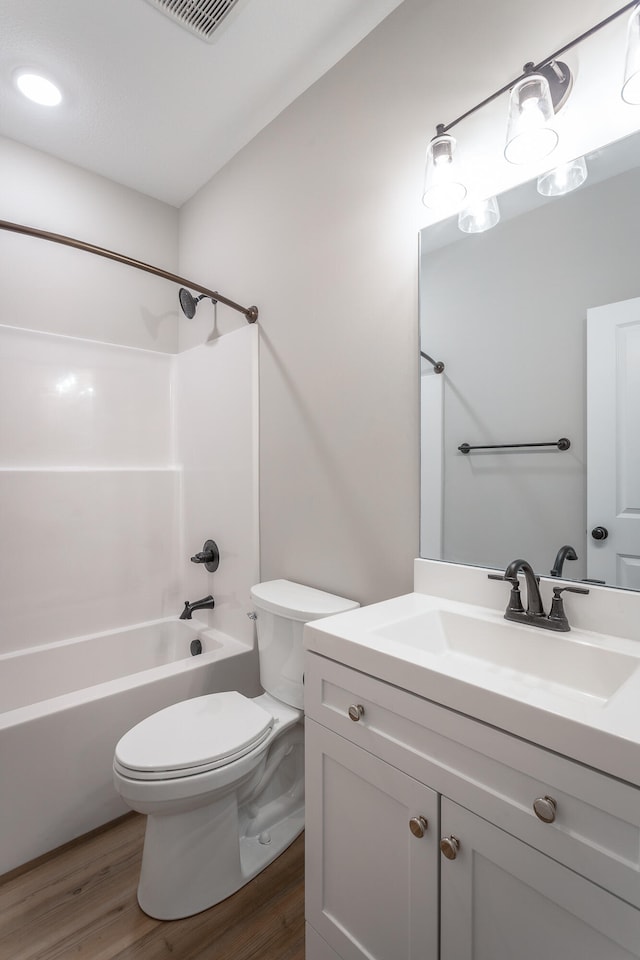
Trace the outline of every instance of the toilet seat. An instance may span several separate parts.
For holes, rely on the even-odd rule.
[[[231,764],[259,746],[270,734],[274,724],[274,715],[256,702],[234,691],[193,698],[170,706],[146,718],[125,734],[116,746],[114,766],[123,776],[135,780],[163,780],[189,777]]]

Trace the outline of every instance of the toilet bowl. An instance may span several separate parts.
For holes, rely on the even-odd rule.
[[[123,736],[116,747],[113,766],[114,786],[132,810],[148,815],[138,893],[139,906],[153,918],[168,920],[189,916],[216,904],[239,889],[281,853],[304,828],[303,623],[359,606],[356,602],[284,580],[255,585],[250,592],[255,606],[261,682],[265,692],[252,700],[235,691],[207,695],[178,703],[146,718]]]

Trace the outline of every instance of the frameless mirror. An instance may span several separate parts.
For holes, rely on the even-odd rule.
[[[588,179],[579,189],[560,197],[542,197],[533,181],[500,195],[501,221],[495,229],[471,236],[458,231],[457,217],[423,229],[420,240],[421,443],[421,556],[503,569],[515,557],[526,557],[539,575],[549,576],[562,546],[573,546],[577,559],[564,558],[562,576],[567,579],[590,580],[640,590],[640,271],[637,263],[640,187],[640,134],[634,134],[587,157]],[[438,374],[431,360],[445,364]]]

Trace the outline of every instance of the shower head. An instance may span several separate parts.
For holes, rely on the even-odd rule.
[[[181,308],[185,316],[189,319],[193,318],[195,315],[198,303],[203,299],[207,298],[205,294],[195,297],[185,288],[183,286],[179,291],[179,300]],[[212,298],[208,298],[215,304],[217,301]]]

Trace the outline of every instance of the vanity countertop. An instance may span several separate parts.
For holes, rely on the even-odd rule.
[[[583,629],[559,634],[533,626],[508,624],[498,610],[432,595],[416,592],[307,624],[305,628],[305,648],[466,715],[605,772],[640,787],[640,644],[637,640],[591,632]]]

